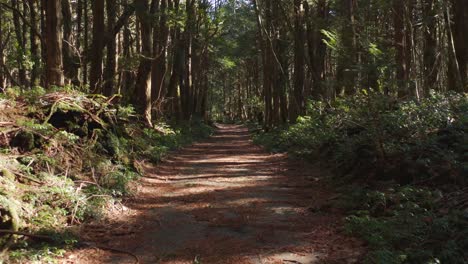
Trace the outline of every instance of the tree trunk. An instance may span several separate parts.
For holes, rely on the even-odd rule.
[[[357,52],[356,47],[357,47],[355,15],[356,0],[343,0],[342,2],[340,11],[345,18],[344,24],[342,25],[341,32],[344,52],[339,56],[337,70],[337,86],[338,84],[337,94],[342,96],[345,95],[352,95],[355,91],[354,87],[355,85],[355,76],[356,56]]]
[[[152,29],[150,17],[151,13],[148,13],[149,7],[148,0],[135,0],[136,10],[137,16],[140,22],[141,35],[141,43],[142,57],[138,69],[138,73],[136,82],[137,94],[135,104],[138,111],[144,118],[148,126],[152,126],[151,113],[152,104],[151,99],[151,67],[152,45]]]
[[[393,9],[394,35],[394,44],[396,52],[395,55],[396,70],[396,74],[398,97],[401,98],[408,96],[408,78],[409,78],[406,64],[407,60],[406,55],[407,55],[406,50],[407,42],[406,44],[405,25],[404,21],[405,13],[405,0],[393,0]]]
[[[84,5],[84,11],[83,9],[84,15],[84,27],[83,46],[84,44],[83,51],[83,56],[82,60],[83,68],[83,85],[87,86],[88,82],[88,59],[89,55],[88,51],[89,43],[89,31],[88,12],[89,10],[88,5],[88,1],[86,0],[82,0]]]
[[[62,21],[61,0],[46,0],[46,38],[47,46],[46,77],[46,87],[55,86],[63,86],[64,84],[63,66],[62,57]]]
[[[160,12],[161,16],[159,22],[158,30],[154,30],[153,37],[153,47],[155,59],[154,59],[152,67],[152,101],[157,104],[161,104],[165,94],[165,80],[167,75],[166,62],[167,45],[168,41],[169,30],[167,24],[167,13],[168,0],[161,0],[160,8]]]
[[[106,66],[104,74],[104,81],[103,94],[106,96],[112,96],[115,84],[115,79],[117,63],[116,57],[117,53],[116,44],[116,39],[115,35],[113,35],[112,31],[115,27],[117,14],[116,9],[116,5],[115,0],[106,0],[107,20],[107,34],[110,39],[108,42],[107,47]]]
[[[102,68],[103,57],[104,37],[105,28],[104,23],[104,0],[93,0],[92,3],[93,23],[92,36],[92,45],[90,55],[91,64],[90,75],[90,87],[92,91],[97,92],[101,91],[103,69]]]
[[[78,76],[80,64],[79,63],[79,59],[74,49],[73,44],[73,36],[72,32],[73,28],[72,21],[72,11],[71,7],[70,0],[61,0],[62,5],[63,25],[63,58],[64,74],[68,82],[74,85],[79,86],[79,81]]]
[[[305,63],[304,31],[303,20],[303,5],[302,0],[294,0],[294,86],[293,95],[290,99],[290,105],[289,110],[290,116],[289,118],[292,123],[295,123],[298,116],[303,114],[304,104],[303,91],[304,93],[304,83],[305,73],[304,69]]]
[[[167,96],[169,100],[168,105],[168,111],[170,114],[171,118],[179,119],[181,114],[180,107],[180,103],[178,89],[179,85],[181,84],[179,76],[182,74],[184,60],[183,55],[183,44],[181,40],[181,35],[179,27],[176,26],[172,28],[171,37],[172,47],[171,51],[172,57],[172,69],[171,75],[168,86]],[[170,1],[170,8],[173,12],[178,13],[179,11],[179,0]]]
[[[22,24],[20,20],[20,16],[19,12],[21,12],[18,1],[16,0],[11,0],[11,6],[16,9],[16,12],[13,12],[13,20],[14,30],[16,37],[19,49],[17,54],[16,59],[18,66],[18,81],[21,86],[27,86],[26,77],[26,70],[24,66],[24,59],[23,55],[26,51],[26,41],[23,34],[23,29]]]
[[[437,83],[438,75],[438,66],[436,65],[437,47],[436,30],[437,32],[436,13],[434,0],[426,0],[422,2],[423,6],[423,21],[425,21],[423,30],[424,40],[423,60],[424,68],[423,72],[424,78],[424,84],[425,94],[427,94],[429,90],[435,88]]]
[[[34,32],[38,32],[37,26],[37,21],[36,0],[28,0],[29,5],[31,25],[30,36],[30,48],[32,61],[33,63],[31,71],[31,76],[30,78],[31,86],[39,86],[39,71],[41,62],[41,58],[39,54],[39,41],[37,36]]]
[[[449,47],[450,52],[449,61],[449,69],[448,73],[449,81],[449,89],[461,92],[468,92],[468,51],[466,47],[468,40],[468,4],[463,0],[452,0],[452,11],[448,15]],[[453,15],[453,22],[449,20],[452,13]]]
[[[46,19],[47,0],[40,0],[40,21],[41,35],[46,37],[47,39]],[[43,63],[45,63],[45,67],[48,67],[47,66],[47,40],[43,40],[42,42],[41,40],[41,58]],[[47,87],[47,69],[45,68],[45,70],[46,74],[41,74],[41,84],[43,87]]]
[[[0,26],[0,93],[3,93],[5,88],[6,88],[6,79],[5,77],[3,65],[5,64],[5,57],[2,45],[4,44],[4,34],[2,26]],[[0,25],[3,25],[3,9],[0,8]]]

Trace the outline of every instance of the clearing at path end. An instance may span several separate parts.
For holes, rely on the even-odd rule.
[[[363,250],[359,242],[344,235],[342,216],[337,210],[311,210],[311,208],[322,208],[334,194],[320,180],[324,172],[296,161],[288,160],[284,154],[270,154],[251,142],[247,129],[241,126],[220,125],[217,133],[209,139],[181,150],[157,166],[147,166],[136,196],[126,203],[128,210],[116,216],[113,222],[101,225],[88,225],[83,227],[84,239],[91,239],[102,248],[87,248],[67,254],[68,263],[135,263],[135,258],[128,254],[102,249],[106,247],[132,253],[138,257],[140,263],[259,263],[356,263]]]

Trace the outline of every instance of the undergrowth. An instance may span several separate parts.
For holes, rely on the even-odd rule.
[[[74,245],[77,241],[74,226],[83,222],[104,217],[107,210],[119,204],[122,197],[133,194],[135,183],[141,173],[140,166],[142,161],[159,162],[171,151],[211,134],[214,129],[200,121],[171,125],[160,122],[153,128],[148,128],[141,122],[131,106],[121,106],[112,102],[117,97],[109,98],[98,95],[89,95],[67,88],[47,93],[38,87],[30,91],[21,92],[17,89],[7,89],[6,93],[0,95],[0,183],[0,230],[20,231],[35,235],[44,234],[53,238],[52,242],[42,238],[36,239],[32,236],[0,235],[0,245],[3,249],[1,258],[8,262],[49,262],[62,254],[66,248]]]
[[[350,98],[340,99],[330,104],[319,102],[310,102],[305,116],[299,118],[296,124],[255,134],[254,141],[275,152],[287,151],[293,156],[321,163],[335,171],[334,183],[341,186],[342,199],[339,205],[348,210],[347,230],[362,237],[368,244],[370,251],[366,258],[365,263],[466,263],[468,256],[468,203],[467,191],[468,175],[468,99],[466,95],[433,93],[427,98],[420,101],[401,101],[378,94],[363,93]]]

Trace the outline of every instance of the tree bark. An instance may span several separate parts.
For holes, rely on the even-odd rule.
[[[460,92],[468,92],[468,51],[466,47],[468,40],[468,4],[463,0],[452,0],[452,12],[448,15],[449,47],[450,52],[448,72],[449,84],[449,89]],[[453,21],[449,18],[452,13],[453,15]]]
[[[37,0],[28,0],[29,7],[30,13],[31,26],[30,33],[30,48],[33,65],[32,65],[30,81],[32,86],[39,86],[39,72],[41,60],[39,53],[39,40],[35,32],[38,32],[37,25],[37,10],[36,12],[37,4]]]
[[[114,28],[116,23],[116,16],[117,16],[115,0],[106,0],[107,20],[107,34],[110,39],[108,41],[107,47],[106,66],[104,74],[104,81],[103,94],[106,96],[111,96],[113,92],[115,84],[115,79],[117,63],[116,57],[117,53],[116,44],[116,36],[111,33]]]
[[[149,8],[148,0],[135,0],[136,10],[137,16],[140,22],[141,35],[141,47],[142,55],[138,69],[137,81],[136,82],[137,94],[135,104],[138,111],[144,118],[147,125],[152,126],[151,112],[152,108],[151,95],[151,67],[152,45],[152,27],[150,17],[151,13],[148,12]]]
[[[158,27],[158,30],[154,30],[153,37],[153,49],[155,58],[153,62],[152,69],[152,101],[157,104],[161,104],[165,94],[165,80],[167,75],[166,60],[167,47],[169,31],[167,24],[167,13],[168,0],[161,0],[160,7],[160,14],[161,14]]]
[[[92,45],[90,55],[91,64],[90,75],[90,86],[91,90],[97,92],[101,92],[102,78],[103,69],[102,67],[105,30],[104,21],[104,0],[93,0],[92,3],[93,23],[92,34]]]
[[[425,94],[427,94],[430,89],[436,88],[438,77],[438,69],[436,55],[437,57],[437,44],[436,33],[437,35],[436,19],[435,0],[426,0],[422,2],[423,6],[423,14],[424,18],[423,21],[425,21],[423,31],[424,40],[423,57],[423,62],[424,70],[423,68]]]
[[[339,55],[337,70],[337,86],[338,84],[337,94],[341,96],[345,95],[352,95],[355,91],[355,82],[356,76],[354,67],[356,66],[357,43],[356,34],[356,25],[355,16],[356,0],[343,0],[341,6],[341,13],[345,19],[341,28],[341,32],[344,51]]]
[[[89,54],[88,50],[89,44],[89,31],[88,12],[89,10],[88,5],[88,1],[86,0],[81,0],[83,1],[84,9],[83,11],[84,15],[83,14],[84,20],[84,27],[83,46],[84,44],[83,51],[82,65],[83,69],[83,84],[85,87],[88,83],[88,60]]]
[[[63,86],[64,84],[63,66],[62,57],[62,21],[61,0],[46,0],[46,39],[47,45],[46,82],[46,87],[55,86]]]
[[[21,86],[27,86],[26,77],[26,70],[24,66],[24,62],[23,55],[26,51],[26,40],[23,31],[22,23],[20,21],[20,16],[19,12],[21,12],[18,1],[16,0],[11,0],[11,6],[17,11],[13,13],[13,20],[14,30],[18,45],[19,49],[16,58],[18,66],[18,81]]]
[[[303,114],[304,104],[304,99],[303,95],[304,91],[304,83],[305,73],[304,69],[305,63],[305,57],[304,34],[304,17],[303,4],[302,0],[294,0],[294,85],[293,96],[290,100],[290,105],[289,109],[290,117],[289,116],[290,122],[295,123],[299,115]]]
[[[405,15],[405,0],[393,0],[393,9],[394,35],[394,44],[396,52],[395,55],[396,71],[397,89],[399,98],[403,98],[408,96],[408,85],[409,73],[407,69],[408,68],[406,55],[407,45],[406,41],[407,39],[405,32],[405,23],[404,19]]]
[[[79,86],[79,81],[78,74],[80,65],[78,56],[73,45],[73,37],[72,30],[73,32],[72,17],[72,10],[70,0],[61,0],[62,5],[63,25],[63,58],[64,74],[68,82],[74,85]]]

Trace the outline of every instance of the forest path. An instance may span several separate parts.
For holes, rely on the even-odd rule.
[[[83,236],[99,245],[132,253],[138,257],[141,263],[283,263],[355,263],[363,251],[359,242],[346,236],[343,231],[342,215],[337,210],[310,210],[325,206],[334,194],[320,179],[325,172],[297,161],[290,161],[285,154],[270,154],[252,143],[246,127],[234,125],[219,125],[217,133],[207,140],[185,148],[175,153],[158,166],[145,166],[146,174],[139,185],[137,195],[126,203],[126,210],[116,214],[112,221],[104,225],[87,225],[83,227]],[[67,254],[65,263],[134,263],[135,259],[128,254],[96,248],[86,248]]]

